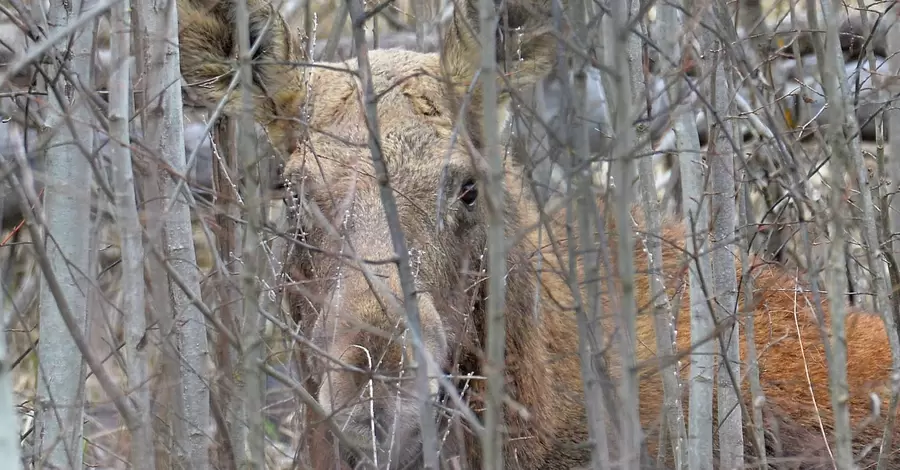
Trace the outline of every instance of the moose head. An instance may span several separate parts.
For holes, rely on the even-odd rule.
[[[324,410],[335,419],[346,438],[378,460],[399,469],[420,458],[422,413],[432,413],[435,423],[445,423],[440,406],[420,407],[425,392],[432,401],[449,388],[437,379],[450,373],[480,375],[485,332],[489,204],[500,205],[510,246],[506,251],[507,393],[519,404],[505,411],[508,430],[507,458],[529,468],[541,467],[554,451],[558,462],[580,463],[588,453],[574,444],[587,438],[583,428],[566,424],[582,410],[577,362],[551,366],[554,353],[578,357],[570,341],[558,352],[548,338],[575,323],[539,321],[535,313],[536,283],[530,259],[537,247],[520,229],[538,213],[522,167],[512,159],[504,159],[504,200],[492,201],[484,194],[489,173],[481,129],[484,112],[494,106],[500,129],[507,124],[512,94],[543,79],[557,59],[557,39],[552,30],[553,0],[513,0],[498,8],[497,45],[497,97],[487,102],[479,74],[482,53],[478,31],[478,11],[473,0],[456,3],[437,54],[394,49],[365,53],[369,70],[360,70],[356,61],[310,64],[295,37],[270,5],[257,0],[249,2],[251,37],[259,43],[254,62],[253,97],[257,121],[266,125],[271,141],[287,155],[283,172],[296,229],[287,265],[293,278],[292,312],[317,352],[305,355],[314,376],[307,382]],[[234,9],[231,1],[179,0],[181,63],[184,78],[194,93],[212,105],[226,99],[228,112],[239,112],[240,92],[227,93],[235,72],[226,60],[236,55]],[[399,230],[405,242],[426,364],[418,364],[408,318],[393,230]],[[391,227],[382,200],[382,187],[373,158],[373,147],[384,164],[400,227]],[[470,431],[451,436],[443,425],[439,433],[443,455],[478,445]],[[372,145],[364,98],[365,73],[369,73],[377,99],[374,105],[380,132]],[[478,402],[486,386],[475,378],[465,388],[469,401]],[[560,458],[559,435],[568,433],[569,457]],[[415,374],[428,374],[428,391],[416,386]],[[477,452],[469,450],[465,458],[477,463]],[[561,386],[561,375],[576,387]]]

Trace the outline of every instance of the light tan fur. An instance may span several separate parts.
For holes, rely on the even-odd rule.
[[[295,283],[288,287],[293,314],[316,348],[357,370],[343,369],[308,347],[301,352],[312,372],[304,384],[344,430],[344,434],[366,452],[372,448],[368,415],[374,408],[379,462],[391,459],[391,468],[407,468],[420,460],[419,411],[409,368],[413,355],[402,311],[396,307],[402,298],[393,245],[372,163],[356,62],[304,65],[289,31],[263,0],[251,0],[251,37],[258,38],[265,23],[276,27],[262,39],[256,77],[257,116],[290,157],[284,171],[298,202],[296,248],[286,263]],[[556,54],[554,37],[549,34],[550,0],[506,1],[510,27],[523,26],[521,33],[497,35],[519,41],[497,44],[501,61],[509,50],[518,54],[505,74],[498,103],[484,103],[478,86],[459,127],[458,110],[479,66],[480,48],[465,24],[477,24],[477,11],[468,1],[458,4],[439,55],[399,50],[377,50],[367,53],[378,102],[380,143],[414,273],[424,344],[439,366],[455,375],[482,374],[481,357],[485,337],[487,216],[486,199],[482,194],[467,208],[460,198],[468,181],[483,181],[486,166],[480,153],[480,121],[485,105],[505,108],[510,93],[536,82],[548,72]],[[543,240],[540,316],[535,316],[537,209],[520,166],[507,158],[505,211],[507,240],[516,240],[507,254],[506,315],[507,389],[505,459],[508,468],[555,470],[587,466],[589,456],[576,321],[563,270]],[[784,418],[790,452],[798,454],[810,446],[817,431],[794,327],[794,294],[774,289],[793,286],[787,273],[761,270],[756,326],[763,380],[769,401]],[[211,105],[223,98],[233,72],[226,60],[235,56],[232,2],[214,5],[206,0],[179,0],[182,70],[188,86]],[[848,326],[852,410],[857,419],[867,413],[866,390],[884,385],[890,361],[882,324],[873,316],[857,315]],[[809,308],[800,294],[797,313],[810,374],[826,427],[830,421],[825,364]],[[454,428],[442,443],[442,461],[459,455],[468,468],[480,468],[482,452],[473,432]],[[646,275],[640,274],[637,286],[639,360],[652,359],[655,347]],[[641,420],[649,434],[649,451],[655,450],[654,424],[662,405],[659,374],[645,376],[640,388]],[[683,290],[685,275],[679,249],[666,244],[667,287]],[[330,468],[331,446],[322,445],[321,417],[313,416],[311,453],[317,468]],[[689,310],[686,300],[680,305],[678,345],[682,351],[689,345]],[[473,380],[465,396],[478,417],[486,386]],[[679,222],[666,221],[664,237],[682,244],[684,235]],[[366,262],[370,280],[356,266],[338,261],[354,254]],[[564,212],[558,212],[553,225],[557,237],[564,238]],[[635,265],[645,272],[646,256],[637,246]],[[359,459],[342,447],[342,456],[348,463]],[[389,446],[392,425],[396,446]]]

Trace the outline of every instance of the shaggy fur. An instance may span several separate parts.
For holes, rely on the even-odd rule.
[[[294,281],[289,291],[292,313],[313,345],[301,351],[311,374],[305,385],[335,419],[346,437],[366,452],[373,448],[370,428],[374,425],[378,460],[398,469],[420,466],[419,410],[412,380],[413,353],[400,307],[400,278],[391,260],[395,255],[370,154],[356,61],[308,66],[284,23],[263,0],[250,0],[252,38],[261,40],[254,77],[257,117],[289,158],[284,169],[297,203],[297,244],[286,263]],[[480,182],[486,173],[480,150],[480,120],[485,106],[498,106],[505,117],[509,94],[542,78],[555,60],[555,39],[549,32],[550,0],[509,0],[501,24],[521,28],[520,33],[498,32],[498,55],[501,62],[510,50],[517,54],[500,83],[500,103],[484,103],[477,85],[461,124],[457,118],[462,97],[474,81],[481,54],[470,25],[477,24],[477,12],[470,0],[457,5],[440,54],[378,49],[368,54],[378,105],[381,154],[385,160],[413,270],[424,344],[440,368],[455,375],[481,375],[487,292],[483,262],[487,241],[487,200],[482,196],[465,205],[472,182]],[[526,186],[523,170],[508,158],[505,176],[506,231],[511,244],[507,257],[506,314],[507,392],[504,456],[508,468],[556,470],[586,466],[589,456],[579,361],[577,324],[565,280],[564,262],[535,237],[539,211]],[[826,366],[807,296],[794,296],[790,275],[763,269],[757,284],[756,337],[770,420],[778,419],[786,454],[821,453],[817,418],[811,404],[807,371],[827,433],[831,422]],[[231,1],[179,0],[182,71],[189,88],[212,106],[225,97],[233,73],[228,60],[237,55],[232,39],[234,10]],[[891,360],[882,324],[875,316],[858,314],[848,323],[850,402],[856,423],[868,412],[868,391],[883,391]],[[463,426],[452,426],[442,440],[441,461],[459,457],[468,469],[482,467],[478,438]],[[662,393],[658,374],[644,374],[640,390],[641,419],[648,434],[648,450],[654,453]],[[647,278],[640,274],[637,285],[639,362],[654,358],[655,345]],[[677,246],[665,245],[665,264],[670,296],[685,286],[683,259]],[[331,468],[323,427],[313,426],[310,449],[316,468]],[[685,295],[679,308],[677,345],[682,352],[689,346],[689,307]],[[486,388],[481,380],[472,380],[464,393],[477,417]],[[536,305],[535,253],[544,250],[540,305]],[[683,243],[681,223],[667,220],[664,238]],[[564,212],[557,212],[552,224],[558,239],[565,237]],[[634,264],[641,270],[648,263],[639,243]],[[878,434],[872,425],[857,440],[861,445]],[[341,448],[346,465],[357,461],[353,453]],[[795,322],[799,324],[806,364],[802,360]],[[443,372],[423,364],[429,375]]]

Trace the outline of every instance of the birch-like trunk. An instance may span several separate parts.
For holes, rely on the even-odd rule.
[[[714,334],[714,329],[703,283],[710,278],[711,267],[708,254],[704,253],[708,248],[708,243],[704,242],[708,234],[709,221],[708,206],[703,204],[704,180],[704,165],[699,154],[682,153],[679,157],[686,228],[686,252],[690,259],[689,276],[691,315],[691,349],[689,390],[688,441],[688,456],[689,468],[693,470],[713,469],[712,438],[713,407],[715,343],[711,341],[700,343]]]
[[[168,275],[166,286],[155,286],[166,290],[168,303],[174,318],[173,330],[180,357],[180,390],[174,391],[175,397],[174,427],[176,445],[172,447],[173,458],[189,468],[209,468],[210,423],[208,362],[209,356],[205,319],[190,297],[200,298],[199,277],[193,240],[190,213],[186,195],[187,188],[175,195],[177,181],[167,171],[159,171],[157,184],[167,210],[163,209],[160,221],[150,221],[151,225],[162,222],[162,230],[164,256],[191,292],[190,296]],[[184,150],[183,108],[180,84],[180,58],[179,54],[177,10],[175,0],[148,0],[139,4],[140,22],[146,47],[145,60],[150,60],[145,69],[147,105],[144,137],[148,148],[160,150],[158,156],[177,173],[186,175],[186,160]]]
[[[494,0],[478,0],[480,41],[482,50],[480,73],[482,100],[484,106],[481,124],[483,151],[489,167],[489,180],[480,184],[488,199],[488,259],[489,291],[486,325],[487,332],[486,345],[486,365],[487,390],[484,433],[481,442],[484,454],[483,465],[484,470],[500,470],[504,469],[502,428],[505,386],[504,361],[506,337],[504,311],[505,307],[506,239],[503,205],[504,195],[504,167],[499,142],[499,113],[496,105],[498,96],[497,84],[496,31],[498,23]]]
[[[834,417],[835,442],[834,447],[835,463],[838,470],[853,469],[852,433],[848,403],[845,397],[849,394],[847,379],[847,352],[845,331],[847,290],[846,262],[844,245],[847,239],[845,222],[842,217],[847,207],[844,203],[845,193],[843,189],[845,176],[850,170],[850,152],[859,152],[858,142],[854,137],[857,126],[846,92],[846,74],[844,69],[836,19],[840,13],[839,5],[829,0],[821,0],[822,9],[821,16],[814,0],[807,0],[807,14],[810,27],[813,31],[825,31],[812,33],[812,40],[818,59],[819,68],[831,123],[825,130],[826,154],[830,156],[831,171],[827,182],[832,189],[829,193],[829,220],[826,221],[832,244],[825,270],[828,299],[831,307],[831,331],[830,352],[827,356],[830,394]]]
[[[614,340],[623,372],[619,386],[619,412],[621,439],[619,459],[622,463],[622,468],[640,468],[642,431],[639,419],[638,384],[635,347],[636,329],[635,270],[633,255],[634,237],[631,221],[631,206],[633,199],[634,151],[637,141],[633,124],[634,88],[628,72],[642,64],[641,46],[632,47],[632,43],[640,39],[625,28],[632,19],[632,12],[637,11],[637,0],[626,1],[615,1],[610,3],[611,19],[606,42],[615,46],[605,48],[607,65],[617,72],[611,78],[610,96],[616,96],[611,102],[613,127],[615,134],[612,155],[612,172],[615,183],[614,193],[616,226],[618,233],[617,253],[619,282],[621,286],[621,301],[616,321],[617,333]]]
[[[236,460],[237,469],[264,469],[265,434],[262,424],[264,396],[264,378],[259,364],[263,359],[263,337],[264,320],[260,312],[262,301],[258,283],[264,267],[260,231],[263,227],[267,213],[260,185],[260,159],[258,158],[252,94],[253,83],[251,43],[248,6],[246,0],[238,0],[236,4],[237,37],[239,48],[239,61],[241,81],[242,112],[237,122],[237,155],[245,161],[241,161],[240,168],[245,168],[243,201],[248,223],[241,232],[243,237],[242,255],[241,290],[243,297],[240,320],[241,372],[236,377],[234,404],[238,418],[233,424]]]
[[[681,206],[685,208],[686,216],[693,206],[688,204],[692,197],[699,199],[700,192],[691,182],[696,175],[687,171],[690,161],[700,156],[699,137],[694,116],[684,108],[674,108],[678,113],[672,116],[675,152],[679,159],[679,168],[675,169],[681,175],[682,199]],[[668,437],[671,441],[677,469],[683,469],[689,464],[688,451],[691,444],[685,429],[683,406],[681,400],[683,393],[683,386],[677,375],[663,374]],[[683,37],[684,25],[684,16],[680,10],[686,5],[680,0],[658,5],[661,38],[657,38],[663,53],[679,64],[683,50],[678,38]],[[671,66],[663,68],[663,77],[669,77],[674,83],[668,89],[669,101],[674,105],[680,102],[687,88],[683,82],[685,77],[684,72],[678,68]],[[657,342],[660,354],[670,350],[674,354],[676,335],[673,326],[665,326],[657,319],[659,326],[657,332]],[[671,345],[661,349],[660,328],[672,329]],[[686,233],[688,248],[692,248],[691,237],[691,226]],[[679,370],[681,366],[680,361],[674,365]],[[693,277],[690,282],[695,285]],[[695,273],[692,268],[691,277]]]
[[[887,174],[890,185],[887,191],[892,195],[888,200],[891,207],[895,207],[893,202],[898,196],[897,190],[900,186],[900,111],[894,106],[889,106],[884,111],[884,117],[888,125],[888,134],[890,138],[887,151]],[[887,36],[887,50],[894,51],[900,50],[900,22],[889,29]],[[900,54],[891,54],[887,60],[888,74],[900,75]],[[900,215],[893,211],[889,211],[890,234],[900,233]],[[899,259],[900,251],[897,247],[897,243],[890,238],[891,242],[888,246],[892,253],[895,261]]]
[[[692,353],[690,361],[687,441],[682,444],[673,441],[676,454],[680,451],[687,467],[693,470],[711,469],[713,465],[712,438],[713,412],[712,408],[714,359],[715,347],[714,343],[697,344],[714,333],[702,280],[708,280],[711,268],[707,254],[703,253],[709,246],[703,241],[708,235],[705,228],[709,226],[708,206],[704,205],[705,165],[700,152],[699,136],[695,118],[688,111],[673,116],[673,129],[681,186],[681,203],[685,219],[685,250],[689,260],[689,284]],[[684,37],[685,27],[682,10],[688,7],[690,2],[677,1],[673,4],[660,4],[661,48],[678,63],[683,54],[683,48],[678,39]],[[681,83],[685,78],[684,71],[674,66],[667,69],[664,76],[670,76],[679,84],[669,88],[670,103],[679,103],[683,96],[689,96],[687,86]]]
[[[594,237],[593,227],[597,226],[599,215],[592,189],[593,177],[587,163],[590,158],[590,123],[584,118],[591,112],[587,108],[587,64],[579,61],[575,69],[572,95],[564,87],[560,94],[561,102],[560,110],[562,117],[569,117],[570,99],[574,94],[578,125],[573,127],[577,149],[575,157],[564,159],[569,164],[568,173],[575,183],[573,188],[577,195],[577,210],[574,206],[572,198],[567,198],[567,237],[574,241],[573,222],[578,215],[579,243],[569,243],[569,274],[578,324],[580,364],[585,396],[585,409],[587,417],[589,438],[593,444],[590,469],[602,470],[610,460],[610,454],[607,428],[609,412],[604,409],[604,397],[614,394],[614,390],[604,390],[594,361],[602,355],[604,346],[600,341],[603,337],[602,324],[597,320],[604,317],[604,306],[601,301],[600,258]],[[589,47],[595,43],[593,35],[588,31],[586,19],[592,17],[590,4],[584,1],[576,1],[572,4],[576,30],[581,41]],[[598,273],[598,276],[586,276],[584,290],[586,298],[582,298],[575,261],[577,257],[576,250],[583,252],[584,273]],[[568,78],[565,57],[560,57],[557,64],[559,74]],[[558,7],[554,9],[555,22],[559,20],[562,13]],[[564,119],[561,127],[564,132],[571,121]],[[580,173],[575,174],[575,168],[583,168]]]
[[[708,201],[705,205],[705,183],[708,177],[707,164],[699,150],[699,136],[694,141],[694,135],[686,136],[691,147],[679,154],[679,168],[682,181],[682,202],[685,220],[686,253],[689,258],[689,284],[691,312],[691,346],[689,386],[688,437],[688,467],[692,470],[711,470],[713,466],[713,407],[715,352],[715,341],[706,341],[715,333],[704,284],[711,279],[711,264],[707,253],[710,222]]]
[[[638,168],[642,203],[644,210],[647,235],[641,238],[647,252],[651,294],[657,352],[658,357],[671,357],[676,353],[675,333],[675,321],[670,300],[667,296],[666,287],[663,281],[665,275],[663,267],[661,213],[656,186],[652,157],[648,157],[653,150],[648,143],[635,149],[636,154],[643,156],[639,159]],[[686,463],[685,454],[686,435],[682,400],[682,390],[677,365],[673,363],[660,370],[663,386],[666,433],[672,443],[672,450],[676,469],[682,469]],[[629,77],[635,85],[632,98],[638,104],[644,92],[650,93],[642,64],[637,61],[630,61]],[[628,45],[631,57],[640,57],[642,44],[637,35],[632,35]],[[646,138],[646,126],[638,129],[638,142]],[[636,14],[640,2],[632,2],[632,15]],[[675,9],[660,4],[660,8]]]
[[[48,89],[55,86],[59,94],[48,92],[50,111],[48,128],[41,131],[54,132],[46,149],[46,183],[43,203],[47,222],[44,245],[51,266],[80,334],[85,337],[88,331],[86,294],[90,288],[84,276],[89,270],[92,172],[87,158],[72,141],[89,150],[93,147],[90,110],[86,105],[86,98],[65,75],[56,75],[61,68],[68,68],[85,84],[91,83],[92,38],[88,28],[82,27],[73,35],[69,61],[50,65],[49,76],[59,77],[55,83],[47,84]],[[35,427],[35,452],[45,466],[60,468],[81,468],[83,456],[83,421],[85,361],[64,321],[62,312],[44,278],[40,291],[40,334],[43,339],[38,346],[39,367]],[[47,16],[51,34],[67,27],[76,20],[82,11],[82,1],[51,1]],[[64,57],[67,43],[62,40],[52,46],[56,57]],[[67,101],[61,103],[58,96]]]
[[[152,400],[150,413],[157,418],[151,421],[154,435],[154,458],[157,470],[168,470],[173,466],[176,456],[171,450],[175,444],[175,437],[171,425],[176,416],[176,404],[181,402],[181,393],[177,347],[172,337],[174,312],[168,300],[168,286],[166,267],[154,256],[147,256],[144,271],[149,306],[148,317],[159,325],[158,333],[149,336],[159,341],[158,347],[150,356],[157,361],[158,374],[150,384]],[[144,15],[141,8],[131,8],[133,55],[135,59],[131,101],[129,112],[132,117],[130,129],[133,133],[142,132],[148,119],[147,70],[151,65],[147,58],[147,42],[154,38],[145,36]],[[161,169],[154,161],[146,166],[146,173],[135,182],[140,185],[140,204],[145,222],[145,254],[164,251],[163,228],[160,224],[164,204],[158,181]],[[145,155],[144,160],[150,160],[155,155]]]
[[[739,226],[744,227],[745,241],[740,252],[741,260],[741,284],[740,289],[744,296],[744,300],[741,307],[743,312],[747,350],[747,356],[744,360],[747,365],[747,373],[750,389],[750,401],[752,405],[752,425],[753,437],[757,449],[765,449],[765,431],[762,407],[764,403],[764,395],[759,376],[759,365],[755,340],[756,331],[753,320],[755,312],[754,301],[754,283],[750,271],[751,266],[749,254],[751,250],[751,243],[755,225],[751,223],[752,218],[751,191],[749,183],[741,184],[738,190],[741,203],[739,207]],[[768,468],[766,452],[761,452],[758,458],[758,468],[763,469]],[[742,173],[744,178],[749,179],[747,170]]]
[[[897,265],[898,253],[892,234],[900,233],[900,217],[896,212],[897,205],[894,201],[900,184],[900,114],[895,106],[889,106],[883,112],[883,117],[888,127],[888,134],[891,138],[883,155],[879,155],[879,174],[886,177],[887,183],[881,185],[881,228],[885,242],[884,249],[890,260],[889,266],[894,275],[890,276],[887,285],[889,292],[895,292],[900,281],[896,272],[900,269]],[[878,464],[877,470],[885,470],[887,466],[887,454],[892,448],[893,430],[897,425],[895,418],[899,397],[893,395],[887,411],[888,416],[880,450],[881,454]],[[887,33],[887,50],[896,51],[900,46],[900,24],[895,24]],[[900,54],[892,54],[887,58],[888,75],[900,75]],[[888,312],[894,320],[896,332],[896,323],[900,317],[900,313],[891,305]],[[894,367],[895,373],[900,366],[895,359]]]
[[[731,326],[720,333],[718,342],[725,359],[717,368],[717,425],[719,441],[719,468],[740,468],[743,464],[743,443],[741,407],[738,402],[740,385],[739,323],[735,317],[736,313],[737,287],[734,257],[725,246],[718,246],[710,253],[711,275],[708,284],[712,289],[712,299],[715,323],[734,321]],[[711,245],[728,244],[735,234],[734,169],[734,154],[731,150],[728,125],[730,87],[725,65],[724,44],[716,37],[719,33],[703,28],[701,36],[701,66],[704,76],[709,76],[707,98],[712,107],[708,112],[710,130],[705,162],[709,165],[711,193],[710,206],[712,221]],[[717,17],[722,19],[724,15],[717,15],[714,11],[720,5],[709,5],[710,13],[705,15],[710,25],[717,24]]]
[[[110,76],[109,117],[110,155],[113,167],[113,188],[116,198],[114,202],[121,242],[123,303],[122,308],[125,315],[125,354],[127,378],[138,427],[131,430],[131,451],[130,460],[135,469],[148,470],[155,468],[150,400],[148,350],[140,345],[146,334],[144,260],[142,229],[135,200],[135,183],[132,162],[129,119],[130,115],[131,73],[131,0],[121,0],[112,10],[111,25],[113,29],[111,40],[112,68]]]
[[[663,269],[661,211],[656,185],[652,157],[643,157],[639,159],[638,169],[642,204],[646,220],[646,235],[641,238],[648,256],[651,296],[653,300],[652,312],[656,339],[657,356],[661,358],[672,357],[676,353],[675,332],[675,321],[670,300],[667,295],[664,282],[665,274]],[[682,399],[682,389],[676,362],[660,369],[663,386],[664,403],[663,404],[667,436],[671,439],[674,459],[676,469],[682,469],[686,463],[685,456],[686,437]],[[642,88],[647,88],[642,70],[631,70],[632,80]],[[642,155],[647,155],[650,150],[649,145],[637,151]],[[663,455],[663,448],[665,444],[660,442],[660,455]]]
[[[867,261],[875,289],[875,308],[883,317],[891,346],[894,367],[900,365],[900,343],[898,339],[888,293],[889,292],[881,242],[879,232],[874,201],[878,194],[878,189],[883,185],[877,184],[881,170],[875,173],[876,188],[870,187],[867,169],[863,153],[860,148],[860,136],[856,113],[851,110],[847,125],[852,133],[847,135],[851,140],[851,165],[856,176],[862,202],[863,216],[863,236],[865,240]],[[883,167],[884,149],[884,115],[880,112],[876,117],[876,144],[878,155],[879,167]],[[869,67],[873,72],[878,68],[871,41],[865,40],[865,56]],[[863,0],[856,0],[861,10],[860,20],[865,39],[869,38],[870,28]],[[888,97],[882,90],[876,90],[876,99],[880,101]],[[847,68],[841,67],[845,73]],[[848,94],[848,103],[851,102]],[[850,94],[853,90],[847,90]]]

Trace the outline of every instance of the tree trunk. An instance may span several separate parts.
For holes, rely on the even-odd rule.
[[[200,299],[200,278],[193,241],[189,202],[193,199],[185,185],[176,193],[179,181],[166,171],[160,170],[156,180],[162,199],[162,220],[148,222],[152,226],[162,223],[162,257],[171,267],[166,286],[154,286],[167,292],[168,309],[157,314],[174,318],[171,331],[163,331],[164,336],[173,333],[180,358],[180,382],[174,391],[174,414],[175,444],[171,450],[176,465],[183,465],[187,468],[209,468],[210,425],[208,360],[209,352],[205,318],[190,298]],[[180,176],[187,173],[184,147],[183,108],[180,84],[180,58],[178,46],[177,8],[174,0],[151,0],[138,4],[145,46],[146,96],[145,141],[149,149],[159,149],[159,158]],[[182,282],[190,294],[181,289]]]
[[[79,148],[91,150],[93,146],[93,132],[89,126],[91,115],[83,94],[77,91],[78,84],[69,81],[72,75],[64,74],[48,87],[57,86],[48,95],[51,111],[47,128],[41,132],[54,132],[47,146],[44,203],[46,225],[44,245],[50,264],[80,335],[88,334],[87,304],[88,280],[83,277],[89,275],[92,173],[86,156]],[[40,290],[40,334],[43,339],[38,346],[39,364],[35,427],[36,455],[44,465],[60,468],[81,468],[83,457],[83,431],[84,387],[86,375],[85,362],[63,318],[64,313],[49,288],[46,276]],[[55,63],[50,67],[49,76],[55,76],[58,71],[67,68],[85,84],[90,84],[92,49],[90,30],[84,26],[75,31],[70,55],[66,64]],[[47,19],[51,34],[76,21],[82,10],[82,1],[51,1]],[[64,57],[66,42],[59,42],[52,47],[56,57]]]

